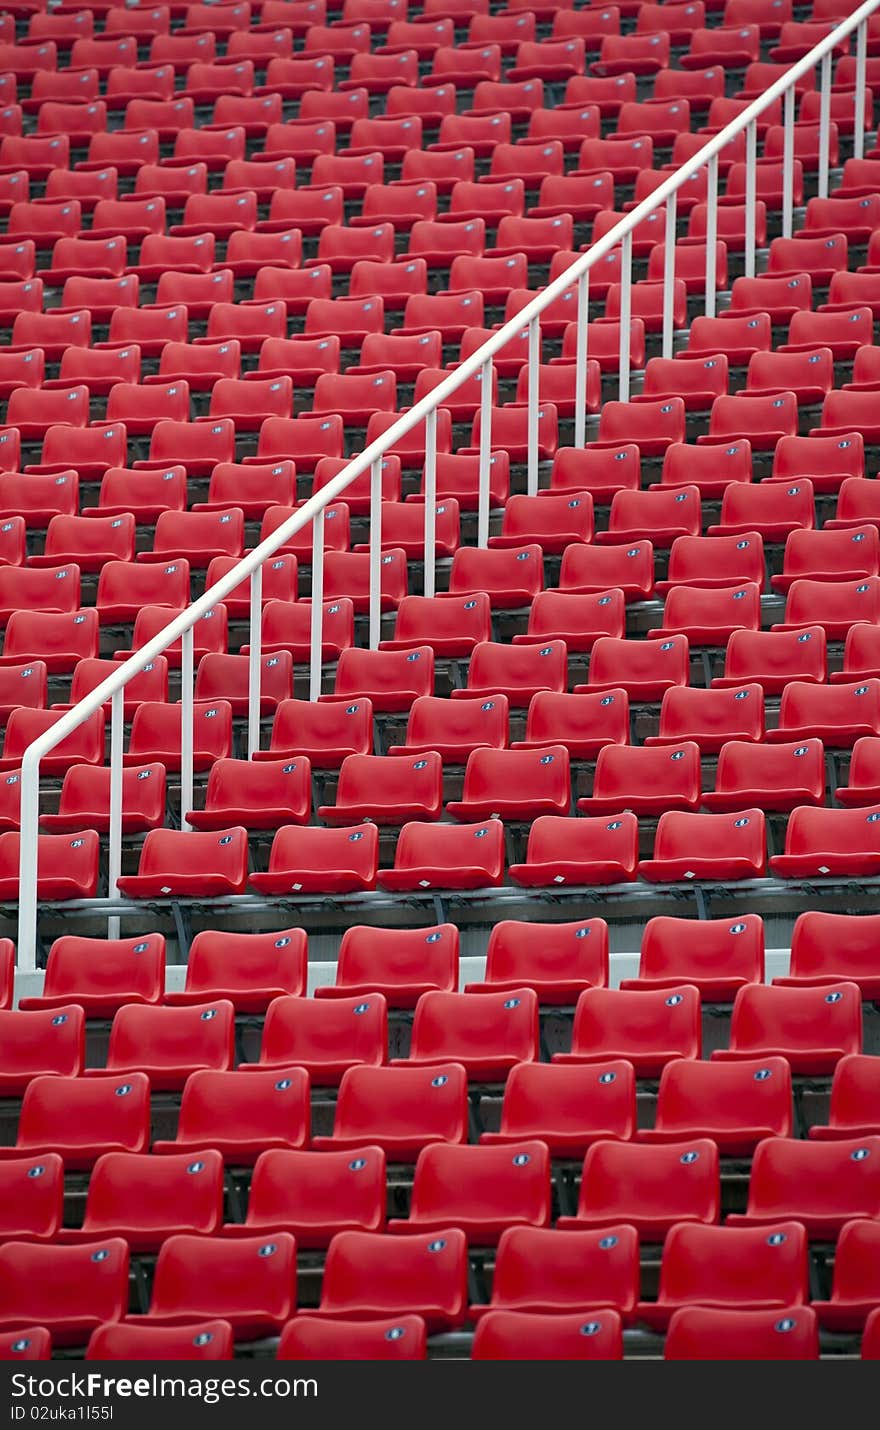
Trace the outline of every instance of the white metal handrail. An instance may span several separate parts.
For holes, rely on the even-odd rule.
[[[381,609],[381,480],[383,456],[402,438],[424,422],[425,595],[435,594],[436,411],[472,376],[481,380],[478,522],[478,546],[488,542],[493,358],[510,340],[528,330],[528,418],[527,492],[538,492],[541,314],[554,301],[577,284],[575,446],[585,447],[589,271],[616,247],[621,246],[620,350],[619,398],[629,400],[632,231],[649,215],[666,205],[662,355],[673,356],[676,201],[679,189],[700,170],[707,167],[705,313],[715,315],[719,154],[742,133],[746,134],[745,275],[754,277],[756,252],[754,224],[757,168],[757,120],[778,99],[783,98],[783,236],[791,236],[793,225],[794,100],[796,83],[818,65],[820,98],[818,194],[827,197],[830,165],[831,60],[834,48],[856,31],[853,156],[863,157],[868,19],[880,5],[880,0],[866,0],[781,77],[540,292],[425,397],[405,412],[376,440],[225,575],[29,746],[22,758],[18,944],[18,969],[34,970],[36,957],[39,770],[41,759],[104,704],[111,702],[111,770],[108,892],[115,898],[121,865],[123,692],[128,682],[178,639],[182,642],[181,687],[181,814],[193,807],[193,627],[244,580],[250,579],[248,755],[259,748],[262,566],[299,531],[313,521],[310,651],[310,699],[320,694],[322,666],[324,511],[363,473],[370,470],[369,591],[369,646],[379,646]],[[110,919],[111,934],[118,929],[118,919]]]

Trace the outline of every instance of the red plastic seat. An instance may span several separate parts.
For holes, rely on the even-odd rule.
[[[420,697],[411,705],[405,745],[391,745],[388,754],[408,756],[431,751],[437,752],[445,762],[464,763],[473,750],[483,747],[503,749],[508,741],[509,702],[506,695],[499,693],[489,698],[474,696],[456,702],[432,696]]]
[[[552,745],[539,752],[483,749],[474,750],[468,757],[461,800],[449,801],[446,806],[446,813],[461,821],[497,818],[516,820],[530,820],[541,814],[567,815],[571,806],[571,785],[568,750],[563,745]]]
[[[845,633],[843,668],[830,674],[829,678],[832,684],[848,684],[857,679],[868,679],[880,676],[880,663],[877,656],[877,645],[876,626],[865,623],[855,623]]]
[[[315,991],[316,998],[339,998],[361,996],[374,991],[381,992],[390,1008],[413,1008],[422,993],[437,990],[451,992],[458,987],[458,929],[448,923],[429,930],[377,929],[367,926],[354,926],[347,929],[340,943],[335,984],[319,986]]]
[[[867,1320],[872,1324],[876,1322],[873,1312],[880,1283],[880,1244],[876,1223],[863,1218],[863,1214],[859,1211],[854,1213],[855,1219],[841,1227],[835,1255],[831,1296],[829,1300],[814,1300],[813,1305],[822,1326],[835,1331],[860,1331]],[[867,1139],[870,1151],[874,1151],[875,1138]],[[854,1145],[852,1141],[842,1144],[850,1148]],[[867,1325],[863,1345],[868,1337]]]
[[[604,446],[616,446],[621,443],[634,442],[642,456],[662,455],[671,443],[685,441],[685,403],[681,397],[674,397],[667,400],[646,402],[633,405],[613,401],[604,403],[600,415],[598,441]]]
[[[525,862],[511,864],[508,872],[513,882],[524,887],[551,887],[564,885],[592,885],[624,882],[634,880],[637,859],[638,829],[636,815],[627,812],[612,820],[602,817],[572,820],[551,815],[540,816],[530,828]]]
[[[492,1323],[501,1312],[517,1313],[509,1317],[538,1331],[539,1323],[549,1325],[571,1317],[588,1303],[591,1308],[611,1308],[629,1320],[638,1296],[638,1238],[630,1226],[616,1226],[608,1236],[554,1231],[533,1227],[512,1227],[504,1231],[499,1239],[491,1301],[470,1306],[469,1316],[480,1324],[488,1317]]]
[[[791,630],[820,625],[830,640],[844,640],[852,626],[859,622],[880,623],[880,579],[872,577],[857,582],[827,582],[802,579],[794,582],[787,595],[784,621],[774,626],[773,630]]]
[[[708,588],[730,586],[745,582],[754,582],[759,588],[763,585],[765,572],[763,539],[759,532],[748,532],[741,535],[705,537],[700,535],[675,537],[671,547],[666,580],[657,583],[658,592],[665,593],[674,586],[682,586]],[[695,449],[702,452],[710,449]]]
[[[726,1313],[779,1314],[782,1309],[803,1307],[808,1296],[807,1241],[803,1227],[795,1221],[782,1221],[771,1229],[715,1227],[686,1224],[672,1228],[664,1245],[658,1300],[638,1303],[638,1317],[660,1331],[668,1327],[672,1318],[699,1306]],[[677,1073],[688,1071],[684,1065],[678,1065]]]
[[[231,1068],[234,1054],[234,1007],[229,1001],[217,1000],[212,1003],[179,1008],[124,1005],[113,1018],[106,1067],[86,1069],[86,1077],[115,1077],[137,1070],[147,1073],[152,1091],[179,1091],[192,1072],[204,1068],[225,1071]]]
[[[793,392],[787,391],[773,396],[738,394],[716,398],[710,414],[709,433],[698,436],[698,443],[728,443],[732,440],[746,438],[754,451],[774,450],[781,439],[796,435],[798,427],[797,398]]]
[[[450,1224],[462,1228],[472,1245],[493,1246],[506,1228],[519,1225],[548,1226],[550,1221],[551,1180],[549,1150],[543,1142],[525,1141],[502,1147],[475,1147],[437,1143],[426,1146],[417,1156],[409,1219],[389,1221],[388,1229],[391,1234],[418,1235],[426,1231],[440,1231]]]
[[[83,611],[64,613],[25,610],[12,613],[7,624],[3,648],[2,662],[6,665],[18,665],[30,661],[42,661],[47,669],[55,673],[72,671],[81,659],[96,656],[98,647],[97,615],[91,608]],[[32,703],[24,698],[21,703]]]
[[[793,812],[786,830],[785,854],[773,856],[771,866],[773,872],[784,877],[807,878],[814,874],[855,876],[872,873],[877,864],[872,827],[880,817],[880,811],[875,805],[863,808],[819,810],[801,806]]]
[[[870,678],[861,683],[853,682],[822,685],[811,682],[790,681],[782,692],[778,728],[767,732],[766,739],[784,742],[818,737],[831,747],[851,747],[859,737],[880,735],[880,681]]]
[[[185,818],[193,828],[201,830],[225,830],[236,824],[249,829],[274,830],[287,823],[304,824],[311,818],[311,781],[308,761],[287,763],[275,761],[254,769],[249,761],[220,758],[211,766],[203,810],[185,811]]]
[[[374,823],[366,823],[358,829],[347,827],[336,829],[302,827],[288,824],[279,829],[274,838],[270,855],[268,872],[252,873],[249,878],[250,885],[262,893],[350,893],[375,888],[378,859],[378,829]]]
[[[434,693],[434,652],[431,646],[423,645],[399,651],[365,650],[353,647],[340,653],[337,665],[334,693],[320,697],[327,701],[345,701],[369,699],[374,711],[401,711],[409,709],[415,700]]]
[[[877,1071],[873,1057],[851,1054],[842,1058],[835,1069],[832,1085],[828,1125],[812,1125],[809,1130],[810,1139],[826,1141],[877,1135],[880,1124],[877,1114]]]
[[[148,833],[141,850],[138,874],[121,876],[117,886],[125,896],[135,898],[180,896],[213,897],[243,892],[247,878],[247,831],[241,826],[211,833],[189,834],[167,829],[154,829]]]
[[[286,1325],[279,1341],[276,1359],[280,1361],[335,1361],[343,1358],[353,1360],[424,1360],[426,1356],[426,1333],[424,1320],[419,1316],[401,1314],[393,1318],[359,1322],[354,1320],[332,1320],[301,1313]]]
[[[139,939],[109,940],[65,936],[55,940],[50,949],[42,995],[22,998],[18,1006],[28,1011],[53,1009],[75,1003],[92,1018],[112,1018],[119,1008],[128,1003],[156,1004],[160,1001],[164,990],[165,940],[160,934],[149,934]]]
[[[652,1130],[643,1130],[637,1135],[644,1142],[665,1143],[684,1140],[691,1137],[710,1137],[723,1156],[750,1157],[759,1142],[768,1137],[788,1137],[792,1135],[792,1102],[791,1071],[785,1058],[773,1056],[734,1064],[707,1063],[682,1059],[667,1065],[661,1077],[655,1125]]]
[[[372,993],[363,999],[317,1000],[298,997],[276,998],[269,1007],[264,1026],[259,1063],[240,1063],[239,1071],[257,1075],[269,1070],[284,1072],[292,1066],[305,1068],[313,1086],[336,1086],[348,1068],[360,1065],[379,1067],[385,1064],[387,1049],[387,1004],[381,994]]]
[[[874,525],[864,524],[853,529],[812,531],[804,530],[792,532],[787,539],[782,573],[771,578],[772,588],[785,593],[796,579],[839,581],[856,580],[866,576],[876,576],[880,567],[880,534]]]
[[[419,647],[429,647],[436,658],[468,656],[480,641],[488,640],[491,636],[490,599],[487,593],[478,593],[466,599],[451,600],[446,597],[406,596],[397,609],[394,637],[380,642],[380,650],[412,650]]]
[[[648,630],[648,637],[665,641],[671,634],[684,634],[692,645],[725,646],[735,630],[741,629],[757,631],[760,626],[760,587],[755,582],[747,582],[737,586],[712,590],[675,586],[668,592],[663,613],[663,625]]]
[[[830,1073],[843,1055],[861,1052],[861,996],[857,985],[844,982],[820,987],[785,987],[754,985],[744,988],[737,994],[731,1026],[730,1048],[713,1052],[713,1058],[723,1060],[773,1056],[784,1056],[795,1073],[813,1075]]]
[[[639,861],[639,876],[651,882],[675,882],[679,880],[731,880],[763,877],[766,866],[765,816],[762,810],[750,807],[735,814],[705,814],[670,812],[661,815],[655,836],[654,858]]]
[[[700,998],[697,988],[679,983],[674,987],[665,984],[660,988],[637,992],[591,988],[581,994],[576,1007],[571,1052],[553,1054],[553,1064],[594,1064],[619,1059],[630,1062],[639,1077],[657,1077],[668,1063],[677,1058],[699,1058],[701,1049]]]
[[[555,640],[543,645],[529,643],[514,645],[491,642],[481,642],[474,646],[469,663],[467,689],[452,691],[453,700],[483,698],[502,695],[514,706],[526,707],[537,690],[564,692],[567,682],[567,657],[565,643]]]
[[[134,1327],[181,1326],[218,1316],[232,1325],[237,1342],[277,1334],[295,1308],[296,1259],[294,1238],[282,1231],[268,1241],[260,1235],[237,1240],[187,1235],[173,1236],[163,1243],[156,1266],[149,1312],[127,1322]]]
[[[82,1074],[84,1059],[85,1015],[78,1005],[68,1005],[54,1010],[28,1012],[0,1010],[0,1026],[3,1030],[3,1045],[0,1060],[0,1086],[7,1097],[21,1096],[34,1078],[46,1076],[74,1077]]]
[[[352,1067],[343,1075],[337,1101],[333,1135],[313,1138],[314,1150],[348,1154],[367,1145],[378,1147],[394,1162],[414,1162],[426,1146],[461,1144],[467,1139],[467,1082],[464,1068],[456,1063],[427,1068],[386,1068]],[[367,1229],[384,1229],[384,1195],[381,1225]]]
[[[535,942],[532,924],[503,920],[492,928],[487,949],[486,982],[466,984],[465,991],[470,994],[509,992],[525,987],[533,989],[541,1003],[572,1005],[585,988],[606,986],[608,979],[608,931],[603,919],[594,919],[580,922],[543,925],[540,943]]]
[[[512,749],[536,749],[555,744],[563,745],[573,758],[592,759],[607,745],[627,745],[629,738],[629,703],[626,691],[618,687],[610,688],[608,695],[591,691],[586,687],[577,687],[579,694],[558,693],[553,691],[538,691],[529,703],[525,740],[512,742]]]
[[[483,1133],[480,1139],[482,1145],[508,1145],[533,1137],[545,1143],[554,1157],[581,1158],[591,1144],[604,1140],[629,1140],[635,1133],[636,1082],[632,1065],[624,1060],[587,1067],[566,1067],[541,1064],[525,1064],[512,1070],[505,1087],[500,1131]]]
[[[382,1232],[385,1228],[385,1156],[380,1146],[369,1146],[359,1143],[360,1156],[353,1160],[348,1152],[335,1152],[320,1158],[310,1151],[276,1149],[263,1152],[257,1160],[253,1174],[246,1218],[242,1223],[226,1223],[222,1234],[230,1238],[265,1236],[281,1230],[295,1237],[297,1246],[304,1249],[326,1248],[334,1236],[344,1231]]]
[[[878,925],[873,915],[851,915],[829,914],[816,910],[800,915],[795,923],[791,939],[791,962],[788,977],[774,979],[780,986],[803,987],[818,987],[842,982],[855,983],[860,987],[864,998],[871,999],[880,985],[880,973],[877,968],[875,936]]]
[[[659,734],[645,737],[645,746],[677,744],[684,740],[696,742],[702,754],[717,753],[730,740],[761,741],[764,737],[764,702],[762,688],[757,685],[745,685],[731,690],[702,689],[685,686],[671,688],[663,694],[660,715]]]
[[[782,694],[791,681],[821,683],[826,679],[826,641],[824,628],[818,626],[796,631],[734,631],[726,647],[724,676],[713,678],[712,688],[730,688],[753,684],[759,685],[766,696]]]
[[[660,991],[687,983],[696,987],[702,997],[711,1002],[731,1002],[740,988],[764,979],[764,933],[762,919],[748,913],[731,923],[729,919],[702,920],[698,924],[691,920],[659,916],[648,921],[643,931],[638,978],[621,980],[620,989],[636,991]]]
[[[346,705],[341,702],[315,702],[292,700],[283,702],[277,707],[269,750],[256,752],[255,758],[266,760],[290,759],[302,756],[309,760],[313,768],[337,770],[348,755],[373,753],[373,709],[370,700],[353,701]]]
[[[743,1215],[731,1214],[727,1223],[739,1225],[763,1225],[778,1218],[782,1211],[803,1224],[810,1240],[833,1241],[849,1221],[860,1218],[876,1218],[880,1185],[877,1172],[880,1138],[867,1137],[833,1142],[817,1142],[770,1138],[758,1146],[753,1160],[747,1212]]]
[[[808,437],[784,437],[777,445],[774,455],[772,479],[790,484],[794,480],[803,484],[804,477],[810,480],[815,493],[837,492],[846,477],[865,475],[863,422],[858,429],[849,428],[834,435],[822,433],[818,429]]]
[[[191,1072],[184,1086],[175,1141],[154,1141],[153,1156],[186,1152],[190,1156],[207,1148],[216,1149],[231,1166],[252,1166],[263,1152],[273,1149],[305,1148],[309,1140],[310,1119],[309,1076],[302,1068],[289,1067],[281,1078],[277,1071],[267,1070],[243,1077],[236,1073],[204,1069]]]
[[[625,628],[625,600],[623,592],[617,589],[596,594],[551,590],[539,592],[531,604],[527,631],[513,636],[513,644],[542,644],[549,640],[562,640],[569,652],[591,651],[598,639],[623,637]]]
[[[484,824],[445,825],[412,821],[404,825],[396,843],[394,869],[381,869],[378,874],[378,886],[390,891],[422,890],[430,888],[469,889],[501,885],[504,873],[504,828],[500,820],[490,820]]]
[[[590,664],[588,685],[575,685],[574,692],[578,696],[605,691],[625,690],[631,700],[658,701],[670,688],[687,685],[689,674],[689,649],[687,635],[673,635],[661,642],[629,641],[609,637],[598,640],[593,647]]]
[[[467,1240],[462,1230],[444,1225],[442,1236],[416,1235],[400,1237],[358,1232],[342,1232],[332,1241],[325,1265],[320,1308],[311,1315],[343,1320],[347,1318],[374,1323],[379,1316],[398,1315],[405,1310],[422,1316],[430,1333],[456,1328],[464,1322],[467,1306]]]
[[[664,1360],[669,1361],[683,1360],[748,1361],[810,1361],[819,1359],[818,1324],[814,1310],[808,1306],[798,1305],[770,1311],[733,1311],[697,1306],[678,1309],[672,1314],[664,1345]]]
[[[107,1361],[153,1361],[167,1357],[182,1361],[220,1361],[234,1359],[233,1329],[228,1321],[212,1320],[176,1327],[150,1327],[128,1323],[102,1325],[91,1334],[84,1359]]]
[[[218,931],[202,931],[194,937],[190,950],[184,991],[166,994],[164,1001],[169,1006],[189,1006],[218,996],[232,1002],[239,1013],[264,1012],[275,997],[304,994],[306,982],[307,937],[301,929],[292,929],[285,932],[252,935]]]
[[[97,1327],[106,1323],[119,1321],[127,1311],[129,1296],[129,1248],[121,1238],[81,1247],[45,1246],[12,1242],[0,1248],[0,1326],[4,1332],[12,1331],[22,1336],[22,1327],[38,1324],[51,1336],[53,1346],[83,1346]]]
[[[825,768],[824,751],[821,740],[808,739],[803,744],[767,745],[730,741],[720,750],[715,791],[704,795],[703,802],[712,811],[739,810],[748,804],[759,805],[767,812],[788,812],[802,805],[823,805],[825,797]]]
[[[0,1187],[3,1193],[3,1214],[0,1218],[0,1242],[55,1242],[61,1227],[64,1195],[64,1165],[56,1151],[49,1151],[38,1160],[28,1157],[20,1157],[0,1163]]]
[[[671,1228],[682,1223],[713,1225],[719,1221],[720,1184],[718,1149],[714,1143],[703,1138],[657,1147],[609,1141],[596,1143],[586,1154],[576,1217],[560,1217],[557,1222],[559,1230],[590,1230],[623,1222],[634,1226],[643,1242],[663,1241]]]
[[[102,711],[95,711],[42,758],[41,767],[44,774],[63,775],[72,763],[103,764],[105,748],[105,719]],[[12,769],[20,766],[25,752],[31,742],[50,729],[63,717],[61,712],[19,706],[10,713],[6,727],[0,769]]]
[[[473,1338],[471,1359],[475,1361],[507,1361],[534,1356],[543,1360],[620,1360],[624,1354],[620,1315],[612,1309],[590,1314],[590,1320],[584,1321],[584,1312],[554,1315],[533,1315],[519,1312],[491,1311],[480,1320]]]
[[[577,800],[577,812],[594,815],[612,815],[625,809],[639,815],[658,815],[669,809],[697,809],[701,802],[700,747],[691,740],[660,750],[609,744],[598,753],[592,796]]]
[[[108,1152],[99,1158],[91,1174],[82,1228],[64,1230],[59,1238],[67,1244],[92,1243],[108,1236],[117,1236],[126,1241],[133,1252],[157,1252],[168,1236],[180,1232],[211,1235],[220,1229],[223,1212],[223,1161],[218,1151],[206,1150],[194,1161],[188,1155],[160,1158],[123,1152]]]
[[[436,1065],[451,1062],[462,1064],[470,1077],[486,1082],[503,1081],[514,1064],[536,1061],[538,1054],[538,1000],[533,990],[521,986],[512,993],[487,993],[477,999],[467,994],[428,991],[419,998],[416,1009],[410,1053],[408,1059],[392,1059],[392,1066]]]
[[[333,825],[350,825],[359,820],[370,820],[379,825],[399,825],[411,819],[438,819],[442,810],[442,763],[438,752],[430,752],[418,758],[394,761],[390,766],[380,762],[384,757],[369,755],[353,755],[346,757],[341,766],[335,804],[319,806],[317,813],[322,822]]]
[[[37,898],[41,902],[95,897],[97,892],[99,850],[97,833],[92,829],[84,829],[72,835],[42,835],[38,836],[37,859],[38,863]],[[18,832],[6,832],[0,836],[0,898],[17,900],[19,886],[20,840]]]

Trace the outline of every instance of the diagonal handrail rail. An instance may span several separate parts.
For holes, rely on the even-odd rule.
[[[755,212],[757,119],[780,98],[785,100],[783,232],[791,232],[795,84],[807,73],[820,66],[819,190],[827,193],[830,139],[831,58],[835,48],[856,31],[856,61],[854,154],[863,156],[868,20],[880,5],[880,0],[866,0],[645,198],[426,395],[405,412],[289,518],[108,677],[28,746],[22,760],[18,954],[19,968],[35,968],[36,937],[39,768],[42,759],[91,715],[111,701],[111,893],[119,870],[121,816],[122,692],[129,681],[178,639],[182,640],[182,811],[192,787],[192,722],[193,626],[247,578],[251,581],[250,644],[251,651],[250,748],[258,736],[261,568],[303,527],[313,521],[312,696],[316,694],[315,671],[320,677],[320,653],[324,511],[364,472],[371,472],[370,554],[371,558],[370,643],[377,644],[380,603],[379,572],[382,458],[397,442],[424,422],[426,433],[425,523],[426,527],[426,569],[433,546],[433,478],[436,455],[436,413],[465,381],[482,374],[480,545],[488,533],[488,478],[492,359],[512,338],[529,329],[529,485],[537,489],[537,374],[541,314],[554,300],[578,285],[577,445],[583,445],[589,272],[618,245],[623,249],[620,331],[620,396],[629,397],[629,303],[633,229],[665,204],[667,211],[664,348],[671,351],[671,300],[675,250],[667,238],[674,232],[676,194],[704,166],[709,170],[706,285],[707,311],[714,312],[718,155],[742,133],[747,136],[746,271],[754,270],[754,228],[748,222]]]

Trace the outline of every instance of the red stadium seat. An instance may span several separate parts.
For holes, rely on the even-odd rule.
[[[345,1231],[381,1232],[385,1230],[386,1177],[384,1152],[380,1146],[365,1144],[362,1138],[357,1149],[360,1155],[353,1159],[349,1151],[336,1151],[320,1157],[311,1151],[274,1149],[261,1153],[254,1167],[245,1222],[227,1223],[223,1228],[224,1237],[236,1238],[271,1235],[281,1230],[294,1236],[300,1249],[325,1249],[336,1235]]]
[[[21,1333],[21,1328],[36,1322],[51,1334],[53,1346],[83,1346],[97,1327],[105,1323],[119,1321],[127,1312],[129,1296],[129,1252],[127,1244],[121,1239],[111,1239],[105,1242],[82,1247],[42,1246],[14,1242],[0,1248],[0,1328]]]
[[[831,1296],[829,1300],[814,1300],[814,1308],[822,1326],[835,1331],[859,1331],[873,1314],[880,1282],[880,1241],[876,1222],[859,1218],[857,1213],[857,1219],[842,1226],[836,1249]]]
[[[652,882],[675,882],[679,880],[731,880],[763,877],[766,864],[765,818],[762,809],[748,808],[732,815],[679,812],[667,812],[660,817],[655,838],[653,859],[640,859],[638,871],[641,877]]]
[[[499,1131],[481,1133],[481,1145],[507,1146],[534,1137],[547,1145],[553,1157],[580,1159],[594,1142],[609,1139],[629,1140],[634,1134],[636,1122],[636,1081],[632,1065],[621,1061],[588,1067],[566,1067],[543,1064],[525,1064],[512,1070],[506,1083]]]
[[[425,1146],[460,1144],[466,1141],[468,1128],[467,1080],[464,1068],[456,1063],[427,1068],[384,1068],[352,1067],[343,1075],[337,1099],[333,1135],[313,1138],[312,1147],[317,1151],[348,1153],[369,1145],[378,1147],[395,1163],[416,1161]],[[384,1197],[381,1224],[362,1229],[384,1230]]]
[[[807,1269],[807,1242],[803,1227],[793,1221],[782,1221],[768,1233],[768,1229],[717,1227],[684,1224],[671,1230],[664,1247],[658,1300],[638,1304],[638,1317],[656,1329],[667,1329],[672,1318],[686,1308],[700,1306],[717,1310],[777,1314],[785,1308],[803,1306],[808,1298]]]
[[[729,919],[702,920],[697,923],[691,920],[659,916],[649,920],[643,931],[638,978],[621,980],[620,987],[625,990],[663,990],[687,983],[696,987],[708,1002],[731,1002],[740,988],[764,980],[764,933],[762,919],[749,913],[731,923]]]
[[[184,1086],[175,1141],[153,1141],[153,1156],[183,1152],[191,1155],[209,1147],[218,1150],[230,1166],[253,1166],[259,1155],[268,1150],[302,1148],[308,1144],[310,1128],[310,1096],[308,1075],[303,1068],[288,1067],[282,1076],[270,1069],[244,1077],[237,1073],[204,1069],[191,1072]]]
[[[634,814],[627,812],[610,821],[606,816],[575,820],[545,814],[535,820],[529,832],[525,862],[510,864],[509,873],[514,883],[524,887],[553,887],[565,884],[590,885],[626,882],[634,879],[637,859],[638,825]]]
[[[876,925],[873,915],[850,915],[830,914],[816,910],[801,914],[795,922],[791,939],[791,962],[788,976],[772,980],[783,986],[805,987],[848,982],[858,984],[864,998],[873,998],[880,985],[880,972],[875,952]]]
[[[668,1062],[678,1058],[699,1058],[701,1047],[700,999],[696,987],[680,984],[674,988],[635,992],[592,988],[581,994],[576,1007],[571,1052],[553,1054],[553,1064],[593,1064],[622,1059],[632,1064],[638,1077],[658,1077]]]
[[[608,928],[602,919],[593,919],[581,922],[544,925],[540,943],[536,944],[531,923],[504,920],[495,924],[489,937],[486,962],[486,982],[467,984],[465,990],[468,994],[513,991],[525,987],[533,989],[540,1003],[571,1006],[586,988],[607,986],[608,979]]]
[[[753,1160],[747,1212],[743,1214],[729,1214],[728,1225],[763,1225],[777,1220],[783,1214],[804,1224],[810,1240],[835,1240],[847,1222],[860,1217],[876,1218],[880,1195],[876,1159],[880,1151],[880,1138],[869,1138],[826,1143],[773,1138],[760,1143]]]
[[[556,1223],[560,1230],[590,1231],[622,1222],[634,1226],[643,1242],[662,1242],[673,1226],[687,1224],[713,1225],[719,1221],[720,1183],[718,1149],[714,1143],[703,1138],[654,1147],[615,1141],[599,1142],[589,1149],[585,1157],[577,1215],[560,1217]]]
[[[346,930],[340,943],[334,985],[320,985],[315,991],[315,998],[347,998],[377,991],[384,996],[390,1008],[414,1008],[422,993],[430,991],[455,991],[458,986],[458,928],[446,923],[430,930],[376,929],[370,926],[353,926]]]
[[[184,1325],[218,1316],[232,1325],[237,1340],[247,1341],[278,1333],[295,1308],[296,1259],[294,1238],[282,1231],[267,1241],[263,1236],[253,1236],[237,1241],[217,1237],[172,1236],[162,1245],[156,1265],[149,1312],[145,1317],[129,1318],[128,1325],[146,1327]]]
[[[387,1005],[382,994],[374,993],[363,999],[352,998],[322,1001],[297,997],[276,998],[271,1004],[265,1021],[259,1062],[239,1064],[240,1071],[257,1074],[270,1070],[284,1072],[294,1064],[307,1070],[312,1086],[336,1086],[348,1068],[360,1065],[379,1067],[385,1064],[387,1048]]]
[[[598,753],[592,795],[577,800],[578,812],[596,815],[612,815],[622,810],[629,810],[638,815],[658,815],[669,809],[697,810],[701,802],[700,747],[692,741],[685,741],[660,750],[639,747],[607,745]]]

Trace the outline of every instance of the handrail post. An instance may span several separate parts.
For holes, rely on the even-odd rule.
[[[830,151],[830,123],[832,54],[829,50],[823,56],[820,62],[820,106],[818,172],[817,194],[821,198],[827,198],[829,189]]]
[[[664,254],[663,299],[663,322],[661,355],[665,360],[673,357],[674,308],[675,254],[677,207],[677,195],[674,191],[666,200],[666,212]]]
[[[574,446],[582,449],[586,444],[588,329],[589,297],[589,269],[579,277],[577,284],[576,371],[575,423]]]
[[[123,797],[123,756],[124,686],[112,695],[111,704],[110,789],[109,812],[108,893],[110,900],[118,896],[118,880],[121,870]],[[107,937],[113,939],[120,937],[120,917],[116,915],[108,918]]]
[[[527,495],[536,495],[538,490],[539,448],[539,425],[541,338],[540,318],[536,316],[529,321],[528,336],[528,442],[527,465]]]
[[[625,402],[629,400],[630,390],[631,336],[632,234],[630,230],[624,237],[621,244],[621,271],[619,365],[619,400]]]
[[[754,119],[749,124],[746,131],[746,182],[745,205],[745,243],[744,276],[751,278],[755,277],[756,257],[756,243],[755,222],[756,200],[757,158],[757,123]]]
[[[478,516],[478,547],[484,548],[488,547],[490,504],[490,471],[491,449],[492,407],[492,392],[494,365],[492,358],[488,358],[481,368],[481,405],[479,467]]]
[[[867,40],[868,20],[861,20],[856,31],[856,65],[854,143],[853,153],[855,158],[860,159],[864,157],[866,78]]]
[[[310,670],[309,697],[310,701],[317,701],[320,695],[322,682],[323,614],[324,536],[324,511],[322,507],[315,515],[313,522],[312,569],[311,592],[310,631]]]
[[[794,163],[794,111],[795,97],[793,83],[785,91],[783,105],[783,194],[782,217],[782,236],[788,238],[792,236],[793,229]]]
[[[437,422],[436,407],[426,416],[425,431],[424,503],[424,554],[423,595],[429,598],[434,597],[436,590],[436,466]]]
[[[369,545],[369,648],[373,650],[378,649],[381,633],[381,572],[382,550],[381,546],[382,528],[382,462],[380,458],[373,461],[370,468],[370,522]]]
[[[30,747],[23,756],[21,771],[21,803],[20,810],[17,969],[23,972],[34,972],[36,967],[37,907],[39,801],[40,785],[40,756],[34,756]]]
[[[709,159],[707,169],[707,216],[706,251],[705,316],[714,317],[716,313],[716,252],[718,208],[718,157],[716,153]]]
[[[262,566],[258,566],[252,574],[250,581],[249,643],[248,710],[248,758],[253,759],[260,746],[261,682],[262,658],[261,642],[262,602]]]
[[[182,634],[181,697],[181,830],[190,831],[191,827],[185,817],[186,812],[193,809],[194,689],[194,641],[192,625]]]

